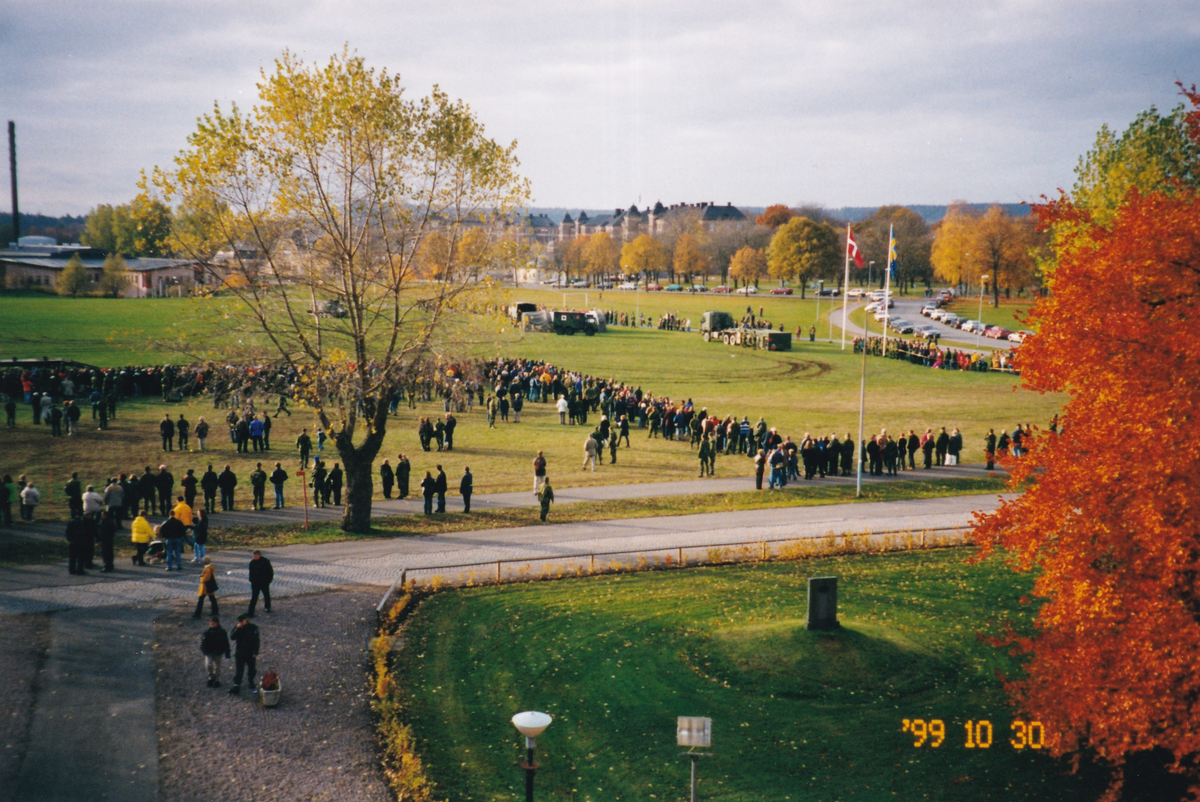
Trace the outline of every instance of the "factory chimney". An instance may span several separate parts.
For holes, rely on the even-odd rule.
[[[15,123],[11,119],[8,123],[9,157],[11,184],[12,218],[12,240],[14,244],[18,242],[20,237],[20,224],[18,200],[18,190],[16,148]]]

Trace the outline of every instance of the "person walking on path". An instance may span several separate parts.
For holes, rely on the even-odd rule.
[[[145,554],[154,535],[153,528],[143,513],[139,513],[132,523],[131,540],[136,550],[136,554],[131,557],[133,565],[146,566],[147,564],[144,559]]]
[[[265,488],[268,478],[267,474],[262,468],[262,462],[256,463],[256,469],[250,476],[250,480],[252,487],[252,510],[258,510],[260,511],[265,509]]]
[[[551,505],[554,500],[554,494],[548,476],[546,476],[537,494],[540,507],[540,518],[541,522],[546,522],[550,509]]]
[[[429,471],[426,471],[425,476],[420,484],[424,501],[424,514],[428,515],[432,514],[433,508],[433,500],[436,486],[436,482]]]
[[[206,546],[208,537],[209,523],[208,513],[202,509],[197,512],[192,526],[193,530],[194,562],[202,561],[206,556]]]
[[[115,512],[110,509],[104,511],[99,522],[99,540],[101,552],[101,560],[103,564],[102,572],[111,574],[114,570],[114,543],[116,534],[118,530],[118,523]]]
[[[244,671],[252,693],[257,692],[254,682],[256,674],[256,660],[260,650],[260,637],[258,628],[253,624],[249,622],[246,614],[238,615],[237,624],[229,636],[234,645],[235,672],[234,683],[229,692],[232,695],[239,694]]]
[[[283,509],[285,505],[284,498],[284,484],[289,477],[287,473],[281,466],[281,462],[276,462],[273,471],[269,477],[274,489],[274,509]]]
[[[463,513],[470,513],[470,503],[473,490],[473,477],[468,466],[464,468],[464,474],[460,482],[460,491],[463,501]]]
[[[165,541],[166,549],[166,571],[182,571],[182,554],[184,538],[186,534],[186,528],[175,516],[174,510],[171,510],[166,521],[159,526],[158,535]]]
[[[446,495],[448,488],[448,483],[447,478],[440,463],[436,468],[438,472],[435,482],[435,490],[437,497],[437,513],[443,513],[446,511],[445,505]]]
[[[312,449],[312,438],[307,434],[307,429],[303,429],[301,435],[299,435],[296,441],[296,447],[299,451],[300,455],[300,469],[303,470],[307,469],[309,459]]]
[[[272,564],[259,550],[255,550],[248,565],[248,574],[251,590],[251,598],[246,615],[252,619],[255,615],[257,604],[260,594],[262,595],[264,610],[268,615],[271,611],[270,585],[273,580],[274,574]]]
[[[385,499],[391,499],[391,496],[394,484],[394,472],[386,458],[380,468],[380,477],[382,488],[382,492]]]
[[[219,475],[217,480],[218,486],[221,492],[221,507],[222,511],[232,511],[234,508],[234,491],[238,483],[237,478],[228,463]]]
[[[216,496],[219,485],[219,478],[217,473],[213,470],[213,466],[209,464],[205,473],[200,480],[200,484],[204,497],[204,508],[207,512],[212,513],[216,511]]]
[[[411,465],[406,455],[400,453],[395,471],[398,488],[398,497],[401,499],[406,499],[410,492],[410,487]]]
[[[222,658],[230,658],[230,643],[228,635],[220,625],[219,617],[213,616],[210,620],[209,627],[203,634],[201,638],[200,649],[205,659],[206,672],[208,676],[207,687],[214,688],[220,687],[220,674]]]
[[[218,603],[215,595],[219,587],[216,578],[215,570],[210,558],[206,556],[203,560],[204,568],[201,575],[198,590],[198,599],[193,618],[199,619],[202,613],[205,597],[210,601],[211,613],[214,618],[219,617]]]
[[[542,483],[545,482],[547,462],[543,454],[543,451],[539,450],[533,462],[534,472],[534,492],[536,496]]]

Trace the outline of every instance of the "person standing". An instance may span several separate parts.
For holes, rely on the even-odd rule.
[[[169,413],[164,413],[163,419],[159,425],[162,444],[162,451],[174,451],[174,446],[173,442],[175,433],[175,425],[170,418]]]
[[[339,463],[335,463],[328,476],[327,485],[329,492],[333,498],[333,503],[336,507],[341,505],[341,497],[344,479],[344,475]]]
[[[300,469],[303,470],[307,469],[309,458],[312,448],[312,439],[308,434],[306,429],[303,429],[301,435],[299,435],[296,442],[296,446],[300,453]]]
[[[217,478],[217,483],[221,493],[221,507],[222,511],[232,511],[234,508],[234,491],[238,483],[237,477],[232,471],[230,465],[227,464]]]
[[[194,430],[201,451],[206,451],[206,442],[210,429],[209,424],[200,416]]]
[[[989,429],[985,440],[986,470],[990,471],[994,469],[997,444],[997,438],[993,429]]]
[[[915,430],[910,429],[906,444],[906,448],[908,456],[908,470],[915,470],[915,453],[919,450],[921,445],[919,437],[915,434]]]
[[[281,466],[281,462],[276,462],[273,471],[269,477],[274,489],[275,499],[274,509],[283,509],[285,505],[284,498],[284,484],[289,477],[287,473]]]
[[[473,490],[473,477],[468,466],[464,468],[464,474],[460,482],[460,493],[463,499],[464,513],[470,513],[470,503]]]
[[[12,522],[11,509],[13,496],[15,495],[15,489],[10,475],[6,474],[0,480],[0,525],[5,526],[12,526]]]
[[[411,465],[406,455],[400,454],[398,459],[398,463],[395,470],[398,488],[398,497],[403,500],[409,495],[410,487]]]
[[[193,533],[194,562],[202,560],[206,557],[206,546],[208,537],[209,525],[208,513],[202,509],[197,511],[192,525]]]
[[[956,467],[959,463],[959,457],[962,449],[963,439],[959,429],[955,427],[950,435],[947,449],[948,457],[948,464]]]
[[[933,458],[936,446],[935,438],[932,432],[928,427],[921,439],[921,448],[923,453],[924,465],[924,469],[930,469],[933,464]]]
[[[457,423],[456,419],[449,411],[445,415],[444,432],[445,450],[449,451],[453,449],[453,441],[454,433]]]
[[[250,420],[248,424],[248,433],[255,453],[265,450],[264,441],[264,430],[262,421],[256,417]]]
[[[766,465],[765,451],[759,448],[754,457],[755,475],[755,489],[761,491],[763,488],[763,482]]]
[[[437,497],[437,513],[445,513],[445,499],[448,488],[448,483],[447,478],[441,465],[436,465],[437,473],[435,481],[435,490]]]
[[[944,425],[935,439],[935,454],[936,456],[935,465],[942,466],[946,464],[949,445],[949,435],[946,431]]]
[[[587,470],[590,463],[592,472],[596,472],[597,455],[599,450],[599,446],[594,434],[589,434],[584,445],[584,460],[582,466],[582,470]]]
[[[83,511],[83,504],[82,500],[83,488],[78,476],[78,472],[72,472],[70,481],[65,485],[63,490],[68,502],[69,515],[73,517],[82,517]]]
[[[564,395],[560,395],[556,404],[556,408],[559,415],[560,425],[566,425],[567,421],[567,416],[569,409],[569,403]]]
[[[178,448],[181,452],[188,450],[190,424],[181,412],[175,425],[178,443]]]
[[[262,468],[261,462],[256,464],[256,469],[250,476],[250,480],[252,487],[252,510],[261,510],[265,509],[265,488],[268,478],[267,474]]]
[[[264,610],[268,615],[271,611],[270,585],[273,580],[274,575],[272,563],[259,550],[255,550],[248,565],[248,574],[252,595],[246,615],[252,619],[255,615],[257,604],[260,594],[262,595]]]
[[[170,510],[166,521],[159,526],[158,535],[165,541],[166,549],[165,559],[167,571],[175,570],[182,571],[182,553],[186,527],[175,516],[174,510]]]
[[[22,519],[28,522],[32,522],[34,517],[34,511],[40,503],[40,493],[34,485],[32,481],[28,481],[20,491],[21,507],[21,515]],[[25,478],[22,474],[22,482]]]
[[[146,566],[147,564],[144,559],[145,554],[154,535],[153,529],[144,514],[138,513],[132,523],[131,540],[136,550],[136,554],[130,558],[134,565]]]
[[[327,478],[327,472],[322,461],[318,458],[313,458],[313,465],[312,478],[310,483],[313,489],[314,507],[323,507],[327,505],[328,501]]]
[[[88,485],[81,498],[82,510],[85,515],[90,514],[94,517],[99,515],[104,508],[104,501],[103,496],[96,492],[93,485]]]
[[[159,466],[159,473],[154,476],[154,484],[158,491],[159,506],[162,514],[166,515],[170,506],[174,482],[173,475],[167,470],[167,466],[164,464]]]
[[[214,688],[220,687],[220,678],[221,661],[224,656],[227,660],[230,656],[230,643],[228,635],[221,626],[218,618],[214,615],[210,620],[209,627],[201,637],[200,649],[205,659],[206,672],[208,676],[207,687]]]
[[[380,468],[380,476],[383,495],[385,499],[390,499],[392,493],[394,482],[394,472],[386,458]]]
[[[256,673],[256,659],[260,651],[260,635],[257,627],[249,622],[246,614],[238,615],[237,624],[229,636],[234,645],[235,672],[234,683],[229,692],[232,696],[240,693],[240,687],[244,671],[253,694],[257,692],[254,683]]]
[[[534,474],[534,491],[536,496],[542,483],[545,482],[547,462],[543,454],[543,451],[539,450],[533,462]]]
[[[426,471],[425,477],[420,484],[424,501],[424,514],[428,515],[432,514],[433,508],[433,500],[435,493],[436,483],[429,471]]]
[[[116,514],[112,509],[107,509],[103,513],[99,523],[99,539],[101,551],[101,560],[103,564],[102,572],[109,573],[114,572],[114,543],[118,525]]]
[[[270,450],[270,433],[272,426],[272,420],[269,414],[265,410],[262,414],[263,446],[264,450]]]
[[[83,519],[81,515],[72,517],[66,527],[66,537],[68,544],[69,566],[69,574],[76,575],[86,575],[85,542],[85,538],[89,536],[85,528]]]
[[[545,476],[537,495],[540,508],[540,518],[541,522],[546,522],[554,496],[552,488],[548,476]]]
[[[204,567],[200,579],[198,590],[198,599],[193,618],[199,619],[202,613],[205,597],[210,601],[211,613],[214,618],[219,616],[217,599],[215,595],[219,587],[216,578],[215,570],[210,558],[206,556],[203,560]]]
[[[200,484],[204,497],[204,508],[207,512],[212,513],[216,511],[216,496],[219,485],[219,478],[217,473],[213,470],[213,466],[209,464],[206,471],[200,479]]]

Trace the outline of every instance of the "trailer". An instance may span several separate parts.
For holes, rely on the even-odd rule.
[[[739,326],[731,314],[719,311],[706,311],[701,318],[701,332],[705,341],[720,340],[723,344],[773,351],[789,351],[792,346],[792,336],[789,332],[766,329],[752,329]]]

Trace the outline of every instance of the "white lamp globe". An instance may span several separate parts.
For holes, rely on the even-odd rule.
[[[527,711],[516,714],[512,718],[512,723],[526,738],[533,739],[542,733],[551,723],[553,719],[550,715],[541,712]]]

